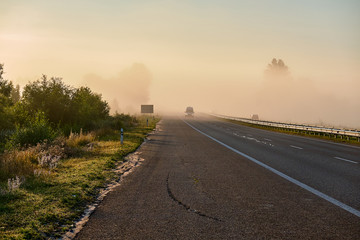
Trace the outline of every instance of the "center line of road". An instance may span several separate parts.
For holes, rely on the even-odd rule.
[[[274,173],[283,178],[308,191],[329,202],[339,207],[348,212],[353,214],[358,217],[360,217],[360,211],[353,208],[317,190],[291,177],[269,166],[250,156],[235,149],[207,134],[196,128],[187,122],[183,120],[186,124],[195,130],[207,137],[227,148],[238,154],[259,165]]]
[[[304,149],[302,148],[297,146],[291,145],[290,146],[290,147],[298,149]]]
[[[338,157],[333,157],[336,159],[349,162],[351,163],[358,164],[358,162],[352,161],[344,158]]]

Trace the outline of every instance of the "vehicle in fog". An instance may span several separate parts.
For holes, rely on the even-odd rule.
[[[194,116],[194,112],[193,107],[189,106],[188,108],[187,106],[185,113],[186,113],[185,117],[193,117]]]
[[[253,120],[259,120],[259,118],[258,114],[253,114],[251,118]]]

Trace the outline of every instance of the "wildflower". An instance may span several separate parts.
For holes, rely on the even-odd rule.
[[[11,192],[17,190],[25,180],[25,178],[20,178],[17,176],[14,178],[9,178],[8,181],[8,191]]]

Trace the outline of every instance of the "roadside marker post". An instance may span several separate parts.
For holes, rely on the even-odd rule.
[[[149,122],[147,117],[147,128],[149,126],[148,122]]]
[[[123,128],[121,128],[121,145],[123,145]]]

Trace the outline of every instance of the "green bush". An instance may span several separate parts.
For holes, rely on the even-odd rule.
[[[91,91],[91,89],[87,87],[81,87],[76,89],[72,97],[71,104],[71,110],[73,118],[72,125],[79,126],[85,130],[90,131],[88,130],[93,130],[101,127],[101,123],[109,116],[109,107],[106,101],[102,100],[102,96]]]
[[[44,112],[38,112],[28,125],[24,127],[17,126],[15,131],[10,137],[6,144],[6,149],[12,149],[18,147],[23,147],[29,145],[35,145],[46,140],[50,142],[58,135],[56,131],[54,131],[45,116]]]
[[[6,130],[8,129],[4,130],[0,129],[0,153],[2,153],[5,149],[5,145],[6,143],[10,137],[14,132],[13,130]]]
[[[11,110],[11,108],[9,104],[9,100],[2,94],[0,92],[0,130],[6,129],[10,129],[14,128],[13,120],[13,116]]]
[[[128,128],[132,127],[136,125],[138,121],[137,121],[136,117],[128,115],[115,113],[115,115],[110,117],[111,119],[111,128],[118,130],[119,130],[122,128]]]
[[[48,120],[54,125],[68,123],[71,119],[73,115],[70,108],[71,102],[71,97],[75,91],[72,88],[64,83],[61,78],[51,77],[53,78],[48,79],[46,75],[43,75],[41,79],[27,84],[24,88],[22,95],[22,102],[29,113],[33,114],[39,111],[44,112]]]

